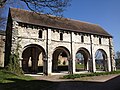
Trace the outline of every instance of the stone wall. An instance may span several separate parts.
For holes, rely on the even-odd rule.
[[[0,33],[0,67],[4,67],[4,59],[5,47],[5,35],[1,35]]]
[[[33,25],[33,26],[27,24],[19,25],[19,23],[15,21],[13,22],[12,39],[12,51],[13,49],[13,52],[16,47],[16,43],[18,43],[18,41],[21,46],[21,48],[19,49],[20,57],[21,61],[22,59],[22,53],[26,48],[29,45],[33,44],[41,46],[44,49],[48,56],[47,55],[48,61],[48,72],[51,73],[52,59],[52,55],[56,49],[57,47],[61,47],[61,46],[67,49],[70,53],[72,57],[73,62],[72,66],[73,68],[73,72],[75,72],[75,60],[76,54],[80,48],[84,48],[89,52],[92,57],[93,69],[94,73],[96,71],[95,64],[95,53],[100,49],[106,52],[107,56],[107,59],[108,71],[111,71],[111,58],[110,44],[109,37],[96,35],[88,34],[84,33],[72,32],[67,30],[63,30],[48,28],[38,26],[35,28],[36,26]],[[42,38],[39,38],[39,33],[40,29],[42,32]],[[64,34],[63,35],[63,40],[60,40],[60,33]],[[83,35],[84,40],[82,42],[81,38]]]

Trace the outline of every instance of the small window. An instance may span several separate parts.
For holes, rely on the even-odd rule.
[[[22,26],[22,23],[20,22],[17,24],[20,26]]]
[[[99,38],[99,44],[101,44],[101,38]]]
[[[42,38],[42,31],[40,29],[39,34],[39,38]]]
[[[63,33],[60,33],[60,40],[63,40]]]
[[[84,36],[81,36],[81,41],[83,44],[84,40]]]

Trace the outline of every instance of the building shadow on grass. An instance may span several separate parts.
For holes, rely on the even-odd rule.
[[[85,81],[66,81],[56,82],[41,80],[32,80],[28,81],[19,79],[8,79],[14,82],[8,83],[0,83],[0,90],[120,90],[120,76],[118,76],[116,77],[111,79],[105,82]]]

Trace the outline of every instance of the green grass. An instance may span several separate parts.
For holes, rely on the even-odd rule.
[[[11,79],[19,79],[29,81],[29,80],[33,80],[33,78],[32,77],[24,76],[25,75],[18,76],[12,73],[8,72],[4,70],[0,70],[0,83],[8,83],[13,82],[15,81]]]
[[[60,78],[65,79],[72,79],[84,77],[99,76],[104,75],[116,74],[120,74],[120,69],[119,71],[107,72],[103,72],[95,73],[83,74],[77,74],[69,75],[65,75],[62,77]]]
[[[55,83],[48,81],[41,80],[37,80],[32,77],[24,76],[25,75],[18,76],[14,74],[7,72],[3,70],[0,70],[0,90],[39,90],[48,88],[55,84]]]
[[[76,63],[76,68],[79,69],[84,68],[84,64],[80,64]]]

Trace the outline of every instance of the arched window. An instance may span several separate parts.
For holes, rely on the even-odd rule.
[[[99,44],[101,44],[101,38],[99,38]]]
[[[60,40],[63,40],[63,33],[60,33]]]
[[[81,41],[83,44],[84,40],[84,36],[81,36]]]
[[[39,38],[42,38],[42,31],[40,29],[39,34]]]

